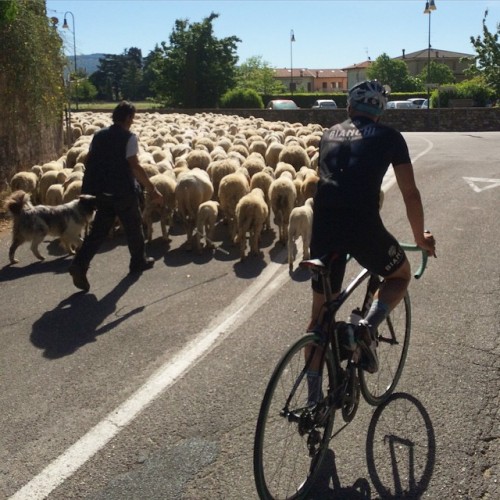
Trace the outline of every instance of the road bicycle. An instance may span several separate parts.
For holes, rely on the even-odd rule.
[[[338,257],[334,255],[327,258],[301,261],[300,266],[308,269],[323,282],[325,301],[322,318],[317,331],[307,333],[290,347],[276,366],[268,384],[262,401],[257,423],[254,442],[254,474],[257,491],[261,499],[300,499],[306,496],[317,478],[331,438],[335,415],[338,409],[346,423],[351,422],[357,411],[361,393],[369,405],[377,406],[386,401],[395,389],[403,370],[409,345],[411,322],[411,309],[409,292],[378,328],[376,333],[379,370],[372,375],[359,367],[360,349],[351,337],[351,344],[346,350],[344,336],[353,330],[347,323],[336,319],[337,312],[359,286],[367,282],[361,307],[353,311],[361,317],[365,316],[371,306],[375,293],[383,282],[382,277],[363,269],[335,299],[332,293],[329,274],[330,264]],[[400,244],[405,251],[420,251],[422,258],[420,266],[414,276],[420,278],[426,267],[427,253],[416,245]],[[308,378],[312,369],[320,376],[316,397],[311,402],[311,387]]]

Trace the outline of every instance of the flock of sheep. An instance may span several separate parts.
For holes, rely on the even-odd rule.
[[[271,213],[278,230],[280,243],[288,246],[288,263],[292,270],[295,253],[295,240],[302,238],[304,258],[308,259],[313,207],[313,197],[318,179],[317,168],[319,143],[324,129],[319,125],[282,122],[270,122],[263,119],[202,113],[191,116],[182,114],[137,113],[131,130],[138,135],[140,149],[139,160],[152,182],[164,196],[164,206],[160,208],[152,204],[146,191],[143,212],[147,241],[152,239],[154,222],[159,220],[163,238],[168,241],[168,234],[175,217],[181,221],[187,236],[186,248],[201,252],[203,247],[213,247],[214,227],[218,221],[224,221],[228,228],[228,239],[239,246],[241,259],[245,259],[248,236],[251,255],[258,255],[261,232],[271,229]],[[29,193],[34,204],[56,205],[74,200],[80,193],[85,160],[93,134],[101,128],[112,124],[108,113],[81,112],[73,114],[71,128],[73,144],[63,156],[46,164],[33,166],[31,170],[15,174],[10,182],[12,191],[20,189]]]

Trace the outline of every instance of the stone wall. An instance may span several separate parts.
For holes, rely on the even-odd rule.
[[[381,121],[394,127],[403,132],[417,131],[421,132],[426,131],[468,132],[481,131],[500,131],[500,107],[493,108],[454,108],[432,109],[395,109],[387,110],[383,116]],[[289,110],[245,109],[206,109],[204,110],[160,110],[159,113],[176,113],[195,114],[204,112],[249,117],[263,118],[268,121],[284,121],[292,123],[297,122],[304,124],[317,123],[325,127],[329,127],[346,119],[347,115],[345,109],[328,110],[308,109]]]

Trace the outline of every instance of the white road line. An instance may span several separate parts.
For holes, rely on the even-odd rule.
[[[161,367],[129,398],[84,435],[29,482],[12,496],[9,500],[43,500],[56,488],[75,473],[82,465],[101,449],[158,397],[171,386],[257,310],[289,279],[288,266],[282,266],[286,258],[286,250],[282,250],[277,257],[277,262],[271,262],[257,279],[204,330],[181,351]],[[381,188],[386,192],[395,182],[393,170],[390,168]],[[429,146],[412,161],[415,162],[433,148],[432,142],[424,138]]]

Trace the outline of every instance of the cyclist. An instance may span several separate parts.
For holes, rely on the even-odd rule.
[[[399,188],[402,194],[408,218],[416,244],[435,257],[435,241],[431,233],[424,231],[424,214],[420,194],[415,182],[413,169],[406,142],[400,132],[379,122],[387,101],[385,88],[378,81],[363,81],[350,89],[347,103],[348,119],[324,132],[320,144],[319,172],[320,178],[315,196],[311,248],[311,258],[320,258],[333,252],[341,257],[333,262],[331,277],[332,291],[338,294],[341,288],[346,266],[345,255],[350,254],[365,268],[382,276],[385,280],[373,302],[368,314],[354,328],[354,334],[361,351],[360,367],[373,374],[378,370],[375,335],[378,326],[405,295],[411,276],[410,264],[397,241],[384,226],[379,213],[379,202],[383,178],[390,164],[393,166]],[[312,331],[318,323],[324,300],[321,280],[312,280],[313,295],[311,320],[307,330]],[[316,384],[314,380],[318,373],[308,373],[311,390]]]

